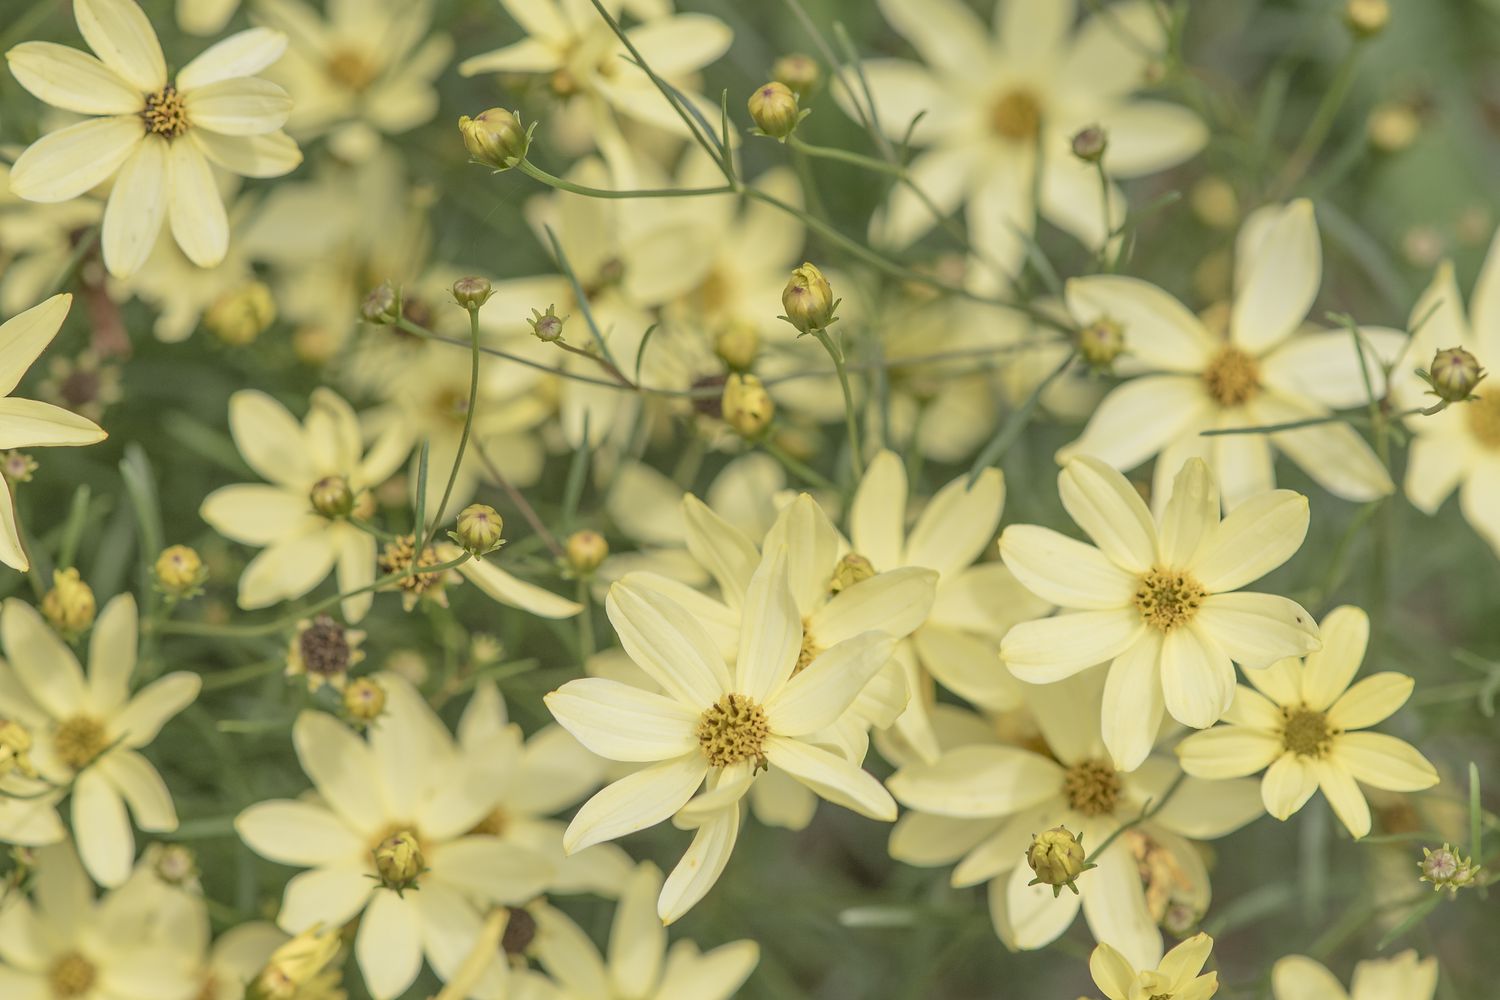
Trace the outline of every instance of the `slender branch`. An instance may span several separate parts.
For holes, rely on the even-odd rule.
[[[418,550],[426,549],[435,537],[444,518],[471,435],[474,419],[478,406],[478,390],[480,362],[478,312],[478,305],[471,305],[467,307],[470,323],[471,366],[469,396],[461,436],[440,503],[432,514],[432,524]],[[419,523],[416,528],[419,533],[424,529]]]
[[[860,446],[857,414],[845,365],[845,358],[842,349],[832,338],[826,328],[812,331],[832,360],[840,383],[844,402],[846,429],[848,435],[854,479],[857,483],[863,476],[863,461]]]
[[[527,175],[558,190],[582,196],[605,199],[679,198],[734,194],[738,188],[733,183],[710,188],[675,188],[618,190],[598,188],[577,184],[556,176],[538,167],[528,160],[523,159],[516,165]]]

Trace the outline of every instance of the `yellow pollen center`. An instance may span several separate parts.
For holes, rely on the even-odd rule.
[[[377,565],[383,575],[406,571],[414,565],[421,567],[438,565],[441,561],[431,546],[425,547],[419,557],[416,552],[413,535],[406,535],[386,544]],[[439,574],[430,572],[419,572],[398,580],[396,586],[403,590],[416,595],[424,594],[441,581]]]
[[[998,97],[990,107],[990,126],[997,135],[1014,142],[1033,142],[1041,124],[1042,111],[1039,101],[1031,91],[1024,89],[1016,89],[1007,92]]]
[[[1202,374],[1202,379],[1210,396],[1225,408],[1242,405],[1257,395],[1260,390],[1258,361],[1252,356],[1232,346],[1226,346],[1211,360]]]
[[[823,650],[816,640],[809,627],[808,623],[804,620],[803,625],[801,643],[797,660],[793,670],[793,677],[805,669]]]
[[[1330,726],[1325,713],[1303,707],[1294,709],[1282,708],[1281,713],[1284,721],[1281,735],[1285,750],[1303,757],[1321,758],[1326,755],[1337,730]]]
[[[48,980],[53,996],[61,1000],[82,996],[90,991],[95,982],[97,974],[95,966],[78,952],[70,952],[63,955],[54,962],[48,974]]]
[[[148,134],[160,135],[171,140],[188,130],[189,124],[183,100],[174,87],[167,85],[162,90],[146,97],[146,108],[141,113]]]
[[[363,91],[379,76],[379,69],[364,53],[350,49],[339,49],[329,56],[326,65],[326,72],[332,80],[354,91]]]
[[[60,724],[54,736],[54,746],[57,754],[64,764],[75,770],[80,770],[95,760],[109,745],[104,725],[95,717],[80,715],[71,718]]]
[[[716,703],[703,712],[695,734],[711,766],[725,767],[754,758],[758,769],[765,766],[764,744],[768,734],[768,724],[764,710],[748,696],[731,692],[722,696]]]
[[[1463,404],[1466,421],[1469,432],[1482,447],[1492,451],[1500,451],[1500,389],[1481,393],[1477,399]]]
[[[1064,781],[1064,792],[1072,809],[1088,817],[1111,814],[1115,809],[1121,789],[1121,784],[1116,770],[1108,763],[1098,760],[1089,760],[1078,763],[1067,770]]]
[[[1165,633],[1192,621],[1208,592],[1189,574],[1183,571],[1154,569],[1141,576],[1133,601],[1142,618],[1151,626]]]

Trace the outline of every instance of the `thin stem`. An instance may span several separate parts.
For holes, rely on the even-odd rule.
[[[611,362],[604,358],[586,349],[569,344],[561,340],[556,340],[553,345],[563,350],[578,356],[584,357],[598,364],[600,368],[613,377],[620,386],[633,390],[640,388]]]
[[[969,471],[968,484],[971,488],[984,469],[997,464],[1026,427],[1039,404],[1043,394],[1070,366],[1077,355],[1075,350],[1069,352],[1060,364],[1042,381],[1036,386],[1026,400],[1011,416],[976,459]]]
[[[566,558],[564,549],[527,499],[507,478],[490,458],[482,445],[476,445],[476,451],[489,474],[519,510],[536,535],[541,538],[553,555],[560,559]]]
[[[516,166],[531,177],[556,189],[570,193],[593,198],[608,199],[675,198],[736,194],[736,186],[731,183],[710,188],[612,190],[580,185],[556,176],[523,159]]]
[[[460,440],[440,503],[432,514],[432,523],[419,551],[429,546],[443,521],[471,435],[474,418],[478,404],[478,388],[480,364],[478,306],[472,305],[467,308],[470,320],[471,370],[469,396]],[[423,526],[417,525],[418,532]]]
[[[1136,817],[1118,827],[1086,857],[1086,862],[1095,862],[1114,841],[1123,833],[1156,815],[1161,809],[1165,807],[1181,786],[1186,777],[1185,772],[1179,772],[1158,802],[1149,802]]]
[[[835,343],[826,328],[812,331],[832,359],[840,384],[843,396],[847,431],[851,453],[851,463],[856,483],[863,475],[863,462],[859,439],[858,418],[845,365],[845,358],[841,347]]]
[[[836,485],[824,476],[791,455],[778,446],[767,435],[759,443],[760,447],[796,476],[813,486],[833,492],[838,492]]]
[[[1290,157],[1275,186],[1270,200],[1278,200],[1291,191],[1304,174],[1326,139],[1352,85],[1363,45],[1356,41],[1346,53],[1300,141]]]

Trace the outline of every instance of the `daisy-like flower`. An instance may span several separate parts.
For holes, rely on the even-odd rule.
[[[362,914],[354,950],[370,993],[379,1000],[401,996],[420,972],[424,956],[441,978],[448,979],[466,959],[481,929],[481,906],[522,904],[544,888],[552,872],[543,856],[492,837],[469,834],[492,809],[505,758],[492,741],[460,750],[415,688],[392,673],[378,677],[388,696],[386,711],[367,727],[367,740],[323,712],[303,711],[293,728],[293,741],[301,764],[317,789],[319,800],[273,800],[252,805],[236,819],[235,828],[252,850],[273,861],[310,869],[289,881],[277,923],[291,934],[319,925],[339,926]]]
[[[1378,395],[1383,389],[1382,363],[1392,361],[1406,339],[1398,330],[1361,329],[1365,360],[1348,330],[1300,332],[1321,284],[1321,248],[1312,203],[1305,199],[1256,211],[1243,224],[1236,243],[1235,298],[1228,309],[1228,336],[1217,333],[1167,293],[1141,280],[1108,274],[1070,280],[1066,305],[1079,323],[1117,323],[1130,358],[1154,372],[1127,380],[1102,400],[1080,438],[1058,451],[1059,462],[1080,454],[1093,455],[1126,472],[1157,454],[1153,496],[1164,499],[1170,479],[1190,456],[1206,459],[1214,470],[1227,509],[1275,486],[1273,447],[1331,493],[1349,500],[1368,501],[1392,492],[1390,476],[1362,437],[1340,420],[1280,432],[1201,436],[1205,430],[1276,425],[1321,418],[1368,402],[1367,377]]]
[[[363,160],[379,146],[380,136],[401,134],[431,119],[438,109],[438,95],[433,83],[452,57],[453,42],[447,35],[427,35],[433,13],[431,0],[369,0],[356,4],[329,2],[326,18],[301,0],[255,0],[252,6],[255,20],[283,32],[291,40],[285,55],[266,75],[289,92],[294,104],[285,124],[288,132],[302,142],[328,133],[333,150],[346,160]]]
[[[1324,965],[1306,956],[1294,955],[1281,958],[1272,969],[1272,989],[1275,1000],[1432,1000],[1436,992],[1439,974],[1437,959],[1433,956],[1419,960],[1416,951],[1408,950],[1387,959],[1365,960],[1356,965],[1350,989],[1346,991],[1341,983]]]
[[[1186,737],[1177,748],[1185,772],[1205,779],[1236,778],[1266,771],[1261,788],[1266,811],[1280,820],[1288,819],[1319,789],[1355,839],[1369,834],[1372,814],[1358,782],[1391,791],[1412,792],[1432,787],[1440,781],[1436,770],[1417,750],[1397,737],[1360,731],[1387,719],[1407,701],[1415,685],[1411,677],[1395,672],[1378,673],[1352,684],[1364,656],[1369,636],[1369,618],[1358,608],[1346,606],[1332,610],[1320,625],[1324,646],[1304,659],[1284,659],[1263,670],[1246,673],[1255,689],[1239,686],[1224,725]]]
[[[1216,993],[1219,985],[1217,972],[1201,973],[1212,949],[1212,940],[1207,934],[1199,933],[1175,946],[1154,969],[1140,970],[1110,944],[1101,942],[1090,955],[1090,971],[1095,983],[1109,1000],[1206,1000]]]
[[[52,404],[9,396],[42,351],[52,342],[69,310],[73,296],[65,293],[56,295],[0,325],[0,410],[5,430],[0,436],[0,450],[53,446],[82,446],[98,443],[108,435],[90,420]],[[12,483],[8,478],[0,492],[0,562],[22,571],[29,569],[30,563],[23,543],[15,509]]]
[[[584,932],[562,912],[545,904],[529,909],[535,920],[535,938],[529,950],[557,983],[575,1000],[729,1000],[749,977],[759,960],[759,946],[752,940],[733,941],[701,954],[695,943],[680,939],[668,949],[668,932],[656,912],[656,900],[663,886],[662,874],[651,862],[643,862],[634,869],[616,906],[606,956],[602,956]]]
[[[1219,490],[1202,459],[1190,459],[1179,472],[1160,518],[1155,521],[1139,494],[1121,474],[1093,457],[1081,456],[1070,461],[1058,476],[1062,506],[1095,544],[1090,546],[1043,527],[1016,524],[1004,530],[999,545],[1004,564],[1035,594],[1065,610],[1063,614],[1013,626],[1002,640],[1001,655],[1017,678],[1033,683],[1050,683],[1099,663],[1111,663],[1103,703],[1103,737],[1117,766],[1130,771],[1149,753],[1165,709],[1175,720],[1192,728],[1208,728],[1226,713],[1235,697],[1235,663],[1252,670],[1319,648],[1318,630],[1311,615],[1297,603],[1276,595],[1235,592],[1285,562],[1302,544],[1309,522],[1307,498],[1283,489],[1251,497],[1220,521]]]
[[[848,759],[809,740],[837,722],[891,654],[895,640],[880,631],[864,632],[820,651],[798,672],[805,631],[788,577],[789,550],[782,543],[762,558],[744,594],[737,653],[732,673],[716,643],[688,610],[655,590],[621,581],[611,587],[606,610],[629,657],[667,693],[658,694],[599,677],[570,681],[544,699],[555,718],[587,748],[608,759],[651,764],[605,787],[580,808],[563,837],[569,852],[650,827],[680,812],[706,780],[709,788],[678,821],[697,829],[691,846],[667,880],[658,901],[658,914],[669,923],[680,917],[714,885],[728,860],[739,830],[739,802],[763,769],[781,770],[823,798],[879,820],[895,819],[895,802],[875,778]]]
[[[216,490],[203,500],[199,516],[226,537],[264,550],[249,562],[239,580],[238,601],[242,608],[255,609],[303,596],[321,583],[335,567],[341,592],[366,586],[375,580],[377,540],[348,522],[350,517],[374,510],[368,491],[384,482],[406,458],[409,440],[393,432],[382,435],[366,453],[356,414],[345,400],[322,386],[313,391],[308,415],[300,425],[284,406],[259,390],[241,390],[230,396],[229,429],[244,460],[269,483],[231,485]],[[347,620],[357,623],[368,611],[373,595],[368,592],[345,598],[341,606]]]
[[[81,858],[90,875],[103,886],[117,887],[129,877],[135,856],[134,839],[126,805],[140,830],[157,833],[175,830],[178,822],[171,795],[158,772],[139,751],[154,741],[163,725],[195,700],[202,684],[198,675],[184,671],[164,676],[132,695],[128,687],[137,662],[138,614],[134,598],[125,593],[107,602],[90,635],[87,677],[73,652],[30,606],[12,597],[0,612],[0,636],[9,662],[0,670],[0,715],[21,721],[34,735],[33,758],[41,775],[55,785],[71,788],[72,826]]]
[[[1135,177],[1165,169],[1194,155],[1208,138],[1204,125],[1186,108],[1132,96],[1146,84],[1149,67],[1165,49],[1165,27],[1149,3],[1113,3],[1073,30],[1078,8],[1072,0],[997,0],[993,36],[962,0],[879,0],[887,22],[910,41],[925,64],[902,59],[866,60],[859,80],[851,75],[836,82],[835,95],[849,112],[869,83],[881,127],[892,140],[926,148],[911,165],[912,180],[946,213],[966,202],[970,238],[985,260],[969,279],[977,290],[994,291],[1008,283],[1020,265],[1037,213],[1096,248],[1119,218],[1106,222],[1097,171],[1070,154],[1070,136],[1087,125],[1101,125],[1110,137],[1104,165],[1113,177]],[[872,221],[872,238],[901,248],[918,238],[937,222],[929,210],[905,185],[893,188],[891,200]],[[1114,217],[1123,213],[1124,196],[1115,189],[1110,198]]]
[[[1475,389],[1477,399],[1448,406],[1437,414],[1408,416],[1406,426],[1414,433],[1404,486],[1409,500],[1424,513],[1435,514],[1450,494],[1458,490],[1460,511],[1477,533],[1500,555],[1500,375],[1492,374]],[[1435,402],[1426,385],[1417,378],[1414,370],[1429,368],[1436,350],[1461,346],[1488,368],[1500,372],[1500,235],[1496,233],[1466,311],[1450,263],[1444,262],[1412,311],[1411,324],[1414,331],[1410,346],[1393,370],[1391,395],[1398,408],[1429,407]]]
[[[934,709],[943,752],[932,762],[897,754],[898,769],[887,784],[897,801],[911,809],[893,827],[889,847],[893,858],[922,868],[956,863],[950,882],[956,888],[985,884],[995,932],[1008,947],[1027,950],[1047,947],[1074,923],[1080,910],[1095,940],[1111,942],[1137,964],[1152,965],[1163,956],[1162,926],[1178,931],[1196,924],[1209,907],[1211,890],[1199,843],[1228,835],[1261,814],[1253,781],[1226,783],[1185,778],[1169,754],[1155,754],[1130,773],[1118,769],[1105,751],[1098,720],[1105,679],[1100,668],[1051,685],[1024,687],[1024,698],[1037,733],[1021,742],[998,735],[999,723],[946,705]],[[1075,834],[1095,866],[1076,878],[1076,894],[1036,884],[1024,855],[1034,835],[1061,826]],[[1139,819],[1152,802],[1161,805],[1147,820]],[[1181,778],[1168,800],[1162,797]],[[1133,824],[1104,846],[1126,824]]]
[[[199,995],[198,964],[202,954],[196,940],[183,940],[171,932],[178,926],[166,916],[160,898],[143,898],[134,882],[97,898],[71,846],[62,844],[38,850],[33,899],[9,892],[0,911],[0,994],[11,1000],[139,1000],[192,1000]]]
[[[38,202],[65,202],[114,177],[103,218],[102,247],[106,267],[117,277],[126,277],[146,261],[165,219],[184,254],[202,268],[217,265],[227,252],[229,226],[210,164],[247,177],[275,177],[293,170],[302,159],[296,144],[280,130],[292,105],[283,89],[255,75],[282,56],[287,37],[270,29],[253,29],[230,36],[194,58],[170,81],[156,32],[134,0],[79,0],[73,8],[80,32],[98,57],[50,42],[24,42],[5,53],[12,73],[27,90],[52,106],[95,117],[48,134],[27,148],[13,164],[10,187],[19,197]]]

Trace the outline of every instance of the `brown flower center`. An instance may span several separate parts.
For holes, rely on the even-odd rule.
[[[1322,758],[1329,751],[1333,737],[1339,732],[1329,724],[1325,713],[1304,707],[1294,709],[1282,708],[1283,726],[1281,736],[1285,750],[1303,757]]]
[[[173,139],[187,131],[190,125],[182,98],[173,86],[167,85],[162,90],[146,97],[146,107],[141,113],[147,133],[163,136],[168,139]]]
[[[1480,394],[1478,398],[1463,405],[1467,426],[1471,435],[1480,445],[1489,450],[1500,451],[1500,390],[1491,390]]]
[[[1166,633],[1192,620],[1208,593],[1190,574],[1183,571],[1153,568],[1141,577],[1133,602],[1144,620],[1159,631]]]
[[[1122,787],[1116,770],[1109,763],[1099,760],[1087,760],[1074,765],[1067,770],[1064,781],[1064,792],[1072,809],[1088,817],[1111,814],[1115,809]]]
[[[62,722],[54,736],[54,746],[59,759],[70,768],[79,771],[94,761],[108,746],[107,734],[102,722],[91,716],[79,715]]]
[[[1019,88],[1002,93],[990,106],[989,122],[993,132],[1003,138],[1015,142],[1034,142],[1041,123],[1042,109],[1037,97],[1027,89]]]
[[[769,732],[767,718],[762,707],[746,695],[732,693],[724,695],[713,705],[703,712],[696,733],[701,747],[711,766],[725,767],[754,758],[757,769],[765,766],[764,745]]]
[[[529,911],[516,907],[507,907],[508,919],[501,941],[501,947],[505,954],[512,956],[522,956],[535,938],[538,929],[536,920]]]
[[[345,628],[327,615],[319,615],[298,636],[299,649],[304,666],[308,673],[324,677],[331,677],[346,673],[351,663],[351,650]]]
[[[1252,356],[1232,346],[1226,346],[1210,361],[1201,376],[1209,395],[1222,406],[1227,408],[1241,405],[1255,397],[1260,390],[1258,361]]]
[[[48,980],[53,996],[59,1000],[83,996],[91,990],[97,978],[97,970],[93,963],[77,952],[68,952],[58,958],[52,965],[48,973]]]

